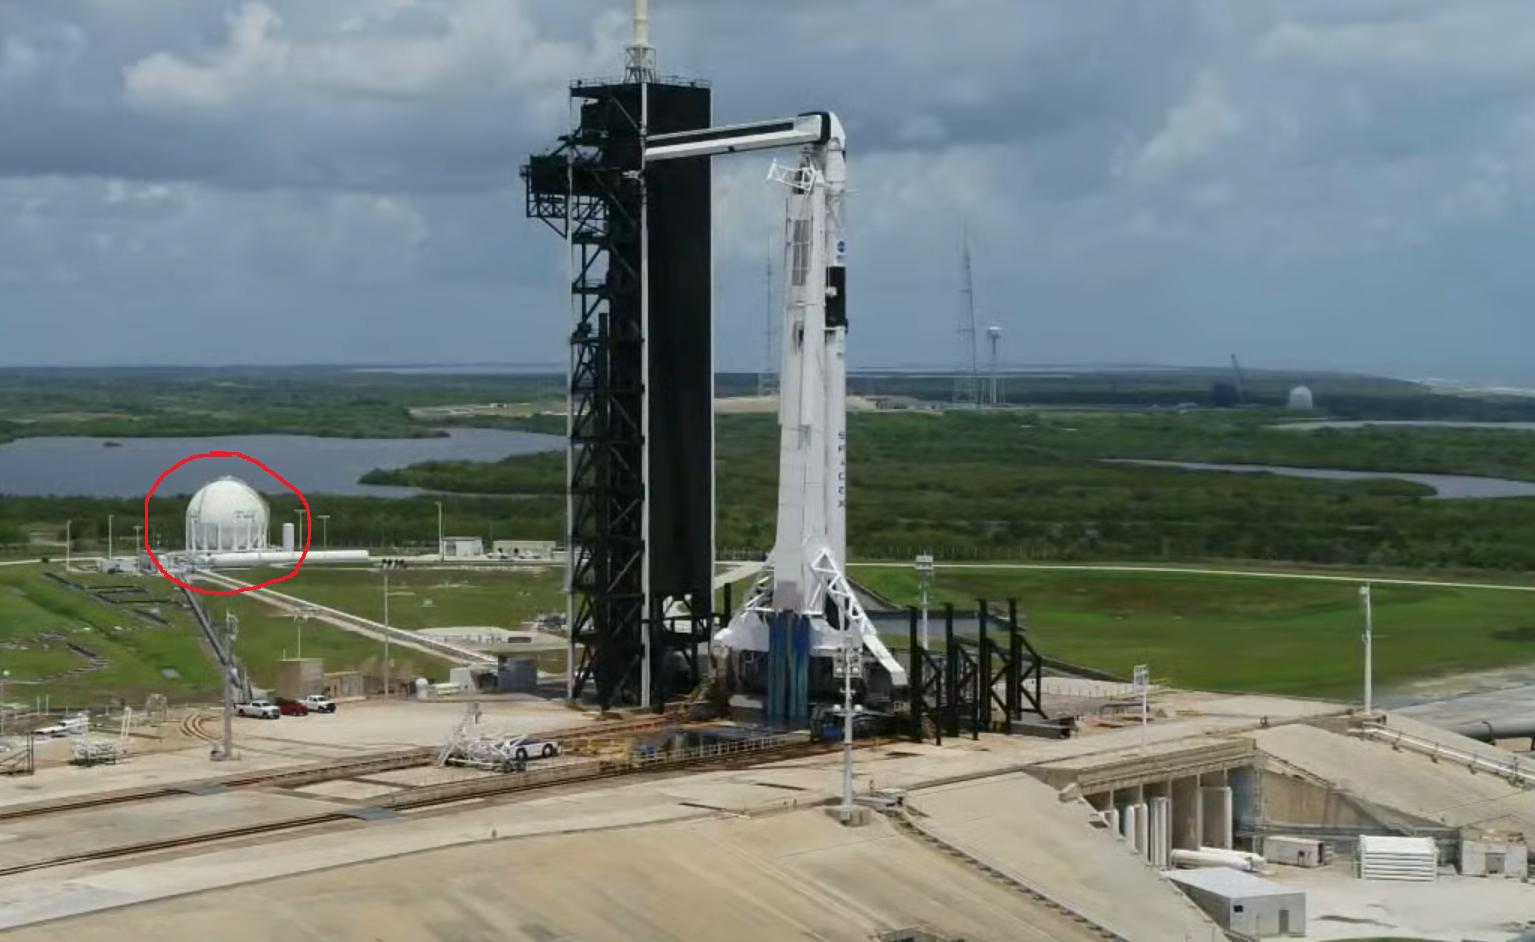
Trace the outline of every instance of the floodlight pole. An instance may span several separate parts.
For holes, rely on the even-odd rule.
[[[225,761],[234,760],[233,739],[234,686],[236,682],[235,666],[230,663],[222,665],[224,669],[223,700],[223,744],[220,758]],[[226,649],[232,656],[237,635],[238,624],[232,613],[226,613],[225,629]]]
[[[443,509],[441,501],[435,501],[438,514],[438,557],[440,562],[445,561],[445,542],[443,526]]]
[[[925,652],[929,647],[929,587],[934,574],[934,561],[931,554],[918,554],[915,559],[915,566],[918,580],[921,614],[921,622],[920,643]]]
[[[110,570],[114,554],[113,537],[113,514],[108,513],[108,542],[107,549],[108,566]]]
[[[322,548],[328,550],[328,524],[329,514],[322,514],[317,517],[322,523]]]
[[[384,592],[383,600],[384,638],[384,654],[383,677],[384,694],[387,699],[390,693],[390,629],[389,606],[389,561],[385,560],[382,567]]]
[[[1362,601],[1364,614],[1364,631],[1362,639],[1364,646],[1364,711],[1366,716],[1373,716],[1373,611],[1371,586],[1368,582],[1358,589]]]
[[[72,571],[71,561],[72,527],[72,520],[66,520],[66,550],[65,571],[67,573]]]
[[[1149,722],[1149,665],[1142,664],[1134,666],[1133,681],[1140,695],[1141,737],[1141,750],[1145,751],[1147,744],[1147,733]]]

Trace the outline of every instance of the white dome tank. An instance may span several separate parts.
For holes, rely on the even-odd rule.
[[[226,476],[207,484],[192,497],[186,512],[186,549],[191,552],[241,552],[267,549],[269,511],[266,501],[251,487],[239,479]]]
[[[1312,411],[1314,407],[1314,399],[1312,391],[1306,386],[1300,385],[1291,389],[1288,395],[1287,408],[1293,411]]]

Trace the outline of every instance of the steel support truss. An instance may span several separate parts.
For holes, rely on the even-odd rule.
[[[574,324],[570,337],[567,540],[570,551],[568,578],[572,602],[569,627],[573,660],[570,695],[579,699],[591,683],[600,706],[640,701],[641,665],[645,652],[644,520],[643,349],[641,255],[641,213],[644,200],[637,85],[576,85],[571,94],[582,103],[580,124],[551,154],[535,156],[522,171],[527,188],[527,214],[548,224],[570,246]]]
[[[977,739],[981,731],[1014,732],[1014,725],[1028,713],[1045,720],[1042,691],[1043,659],[1028,639],[1026,628],[1019,620],[1016,600],[1009,600],[1006,616],[992,612],[986,600],[978,600],[976,612],[977,629],[976,638],[961,637],[955,633],[955,611],[951,603],[944,606],[944,650],[936,653],[921,646],[918,628],[920,615],[916,608],[910,609],[910,637],[908,663],[908,717],[912,739],[921,741],[929,735],[940,743],[944,734],[958,738],[964,731]]]

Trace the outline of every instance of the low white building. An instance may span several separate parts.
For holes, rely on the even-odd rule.
[[[1528,849],[1522,838],[1489,835],[1474,839],[1466,838],[1461,841],[1459,867],[1462,876],[1477,876],[1522,879],[1528,877]]]
[[[1170,871],[1167,876],[1222,928],[1252,938],[1306,935],[1305,892],[1243,872],[1223,867]]]
[[[444,558],[483,558],[485,554],[483,540],[479,537],[455,536],[444,537],[442,552]]]

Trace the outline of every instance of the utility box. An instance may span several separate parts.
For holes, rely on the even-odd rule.
[[[497,689],[504,692],[531,692],[537,689],[538,681],[537,663],[533,657],[498,655]]]
[[[1201,909],[1209,915],[1222,929],[1251,938],[1265,938],[1306,935],[1305,892],[1243,872],[1223,867],[1168,872],[1167,876]]]
[[[1459,871],[1464,876],[1523,879],[1528,876],[1528,849],[1522,838],[1485,836],[1477,839],[1463,839],[1460,844],[1459,861]]]
[[[1330,862],[1332,857],[1330,848],[1323,842],[1315,839],[1275,835],[1264,836],[1262,843],[1262,854],[1267,861],[1291,866],[1313,868],[1323,866]]]

